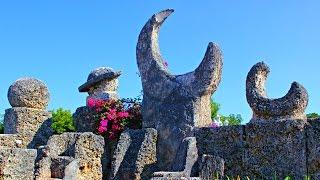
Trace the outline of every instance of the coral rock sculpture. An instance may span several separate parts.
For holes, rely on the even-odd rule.
[[[37,79],[33,78],[23,78],[19,79],[11,85],[8,91],[8,100],[12,107],[25,107],[39,109],[45,109],[49,103],[49,99],[50,95],[47,86],[41,81]]]
[[[306,119],[304,112],[307,106],[308,102],[308,95],[306,90],[303,86],[296,82],[293,82],[289,91],[284,97],[277,99],[269,99],[267,96],[264,84],[270,71],[269,67],[263,62],[259,62],[251,68],[247,76],[246,85],[246,94],[247,100],[249,104],[253,111],[253,117],[251,122],[262,120],[279,119]]]
[[[160,12],[152,16],[140,32],[136,49],[137,62],[141,77],[143,89],[143,103],[142,107],[143,121],[143,127],[148,127],[157,129],[159,134],[158,147],[159,166],[161,170],[169,170],[175,157],[177,149],[184,138],[192,135],[193,127],[198,127],[207,126],[211,123],[210,110],[210,100],[211,96],[218,86],[221,78],[222,68],[222,54],[218,46],[213,43],[209,43],[207,50],[201,64],[197,67],[195,71],[180,75],[172,75],[168,70],[161,56],[158,43],[158,34],[161,26],[164,21],[174,11],[169,9]]]
[[[54,133],[53,132],[50,127],[51,125],[51,113],[45,110],[48,104],[49,100],[49,92],[47,86],[41,81],[37,79],[33,78],[23,78],[19,79],[11,85],[8,91],[8,99],[13,108],[6,109],[4,119],[4,135],[0,135],[0,147],[15,148],[13,147],[26,148],[37,148],[38,146],[45,145],[50,136]]]

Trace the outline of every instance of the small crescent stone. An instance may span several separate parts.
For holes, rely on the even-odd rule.
[[[293,82],[290,89],[286,95],[281,98],[275,99],[269,99],[266,94],[265,86],[265,82],[270,71],[269,67],[263,62],[259,62],[252,67],[247,76],[246,85],[246,93],[247,101],[251,108],[252,108],[253,114],[252,122],[260,120],[279,119],[305,119],[304,112],[308,104],[308,94],[305,88],[297,82]]]

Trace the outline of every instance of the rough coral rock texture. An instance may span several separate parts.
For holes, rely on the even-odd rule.
[[[22,148],[22,139],[20,139],[18,135],[14,134],[0,134],[0,149],[3,148]]]
[[[192,177],[195,175],[193,171],[195,171],[195,166],[197,166],[198,155],[197,142],[195,137],[186,137],[182,142],[178,150],[178,152],[175,158],[174,163],[172,169],[173,171],[182,172],[185,174],[185,177]]]
[[[118,79],[115,79],[111,80],[104,80],[100,82],[97,86],[93,87],[92,86],[88,92],[89,96],[86,98],[102,99],[104,100],[112,98],[113,99],[118,99],[118,89],[119,83]]]
[[[49,101],[50,95],[47,86],[41,81],[37,79],[33,78],[23,78],[19,79],[10,86],[8,91],[8,95],[9,103],[10,103],[12,107],[26,107],[40,109],[45,109],[47,106]]]
[[[165,10],[152,16],[142,29],[140,33],[136,49],[137,61],[138,67],[140,72],[143,89],[143,100],[142,105],[143,123],[143,127],[148,128],[156,128],[159,134],[158,141],[158,148],[159,168],[165,171],[169,171],[175,157],[180,144],[184,138],[192,136],[194,126],[200,127],[207,126],[211,123],[210,110],[210,97],[217,88],[221,78],[222,68],[222,54],[217,44],[209,43],[206,53],[202,61],[196,70],[182,75],[172,75],[164,64],[164,60],[162,58],[159,50],[158,35],[161,25],[164,21],[174,10]]]
[[[9,148],[0,148],[0,179],[7,180],[33,180],[34,178],[34,163],[36,159],[37,153],[37,151],[33,149],[29,149]]]
[[[215,128],[199,128],[196,132],[199,153],[199,157],[205,154],[214,156],[218,156],[224,159],[225,163],[224,175],[231,176],[238,175],[243,177],[258,178],[274,177],[275,173],[277,173],[277,177],[282,178],[289,175],[301,180],[308,173],[307,168],[307,148],[307,138],[305,129],[308,127],[306,121],[288,120],[279,121],[275,118],[274,120],[262,121],[251,123],[244,126],[234,126]]]
[[[80,178],[85,180],[90,179],[102,179],[103,175],[102,168],[102,156],[104,152],[104,144],[105,146],[104,138],[101,136],[96,135],[92,133],[82,133],[77,140],[75,144],[75,159],[79,159],[79,170],[80,168],[79,174]]]
[[[78,169],[77,175],[71,174],[68,175],[75,176],[79,179],[102,179],[102,156],[104,152],[104,139],[102,136],[96,135],[90,132],[84,133],[64,133],[60,135],[54,135],[49,139],[47,147],[49,151],[48,156],[52,159],[58,159],[62,156],[66,156],[74,158],[78,162],[71,165],[73,166],[68,169],[74,169],[74,166],[80,167]],[[67,167],[69,163],[73,162],[72,160],[67,164],[65,164],[63,172],[65,172]],[[53,165],[51,163],[50,167]]]
[[[135,179],[149,179],[153,171],[154,171],[153,166],[157,161],[156,154],[157,133],[156,129],[148,128],[147,129],[135,130],[127,130],[121,134],[118,144],[113,156],[110,179],[119,179],[123,180],[128,179],[128,180]]]
[[[272,177],[276,172],[278,178],[282,179],[286,176],[292,176],[298,179],[302,179],[307,173],[307,167],[306,138],[305,133],[306,122],[304,121],[289,120],[283,121],[271,120],[273,121],[251,123],[247,124],[245,129],[246,135],[246,146],[243,159],[244,163],[244,167],[246,170],[246,175],[250,177],[256,176],[256,178]]]
[[[225,175],[232,176],[237,175],[241,175],[245,171],[243,162],[244,146],[245,142],[244,141],[244,126],[223,126],[219,128],[212,128],[206,127],[197,129],[196,134],[199,157],[201,157],[204,155],[210,155],[223,158],[225,162]]]
[[[161,171],[153,173],[153,177],[156,178],[160,178],[160,177],[168,179],[186,179],[197,175],[196,171],[198,171],[198,161],[198,154],[196,138],[194,137],[186,137],[182,142],[178,150],[178,152],[175,158],[174,163],[172,168],[172,172],[166,171]]]
[[[87,79],[87,82],[80,86],[79,89],[80,92],[88,92],[89,96],[86,98],[103,99],[108,99],[112,98],[114,99],[118,99],[118,95],[117,93],[118,87],[119,81],[118,83],[118,78],[121,74],[121,72],[119,71],[115,72],[112,68],[106,67],[99,67],[92,71],[89,75]]]
[[[65,171],[66,167],[75,159],[73,157],[65,156],[59,156],[51,159],[51,167],[50,165],[51,177],[54,178],[59,178],[61,179],[65,177]]]
[[[253,111],[253,117],[251,121],[267,120],[274,119],[306,119],[304,112],[308,104],[308,94],[306,90],[303,86],[296,82],[292,83],[291,87],[288,93],[284,97],[277,99],[268,99],[265,88],[265,82],[270,71],[269,67],[263,62],[259,62],[252,67],[247,76],[246,85],[246,94],[247,100],[249,104]]]
[[[98,128],[95,116],[96,115],[95,111],[90,108],[86,106],[82,106],[84,107],[79,107],[73,115],[74,121],[77,131],[78,132],[96,132],[97,128]]]
[[[5,110],[4,123],[4,134],[10,134],[14,135],[21,144],[19,147],[37,148],[38,146],[45,145],[50,137],[53,133],[51,126],[51,113],[40,109],[29,108],[23,107],[17,107],[13,108]],[[3,143],[0,143],[0,147],[1,145]]]
[[[308,173],[312,178],[313,179],[320,179],[320,119],[310,119],[312,120],[308,120],[309,124],[307,127],[307,134],[306,132],[307,140],[307,162],[308,168],[307,166],[308,172]]]
[[[222,180],[224,177],[224,165],[225,163],[223,159],[219,157],[210,155],[203,155],[201,159],[200,166],[200,168],[199,166],[200,171],[199,175],[202,180]]]
[[[82,133],[63,133],[63,134],[51,136],[49,140],[48,141],[47,146],[49,149],[50,153],[49,153],[51,157],[62,156],[70,156],[74,157],[75,155],[75,145],[76,141],[81,134]]]

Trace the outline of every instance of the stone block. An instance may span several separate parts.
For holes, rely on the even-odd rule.
[[[246,133],[246,147],[243,159],[246,170],[246,175],[251,177],[255,176],[257,178],[273,177],[276,173],[278,178],[283,178],[286,176],[292,176],[298,179],[303,179],[304,175],[307,175],[306,157],[306,138],[304,129],[306,124],[304,121],[290,120],[280,121],[276,120],[272,121],[268,121],[251,123],[247,124],[245,131]]]
[[[102,163],[101,163],[103,152],[104,154],[104,138],[101,136],[96,135],[92,133],[86,133],[82,133],[78,138],[75,144],[75,158],[80,161],[79,162],[80,176],[82,179],[102,179],[103,175],[102,170]]]
[[[33,180],[34,178],[34,166],[37,154],[37,151],[33,149],[28,149],[8,148],[6,149],[0,149],[0,179],[9,180]]]
[[[196,130],[197,145],[199,157],[201,157],[205,154],[209,155],[216,156],[223,158],[225,162],[225,175],[232,176],[239,175],[245,170],[243,166],[243,159],[242,161],[244,150],[244,126],[223,126],[218,128],[210,128],[208,127],[204,128],[200,128]]]
[[[49,156],[52,158],[59,158],[62,156],[68,156],[74,158],[77,162],[72,165],[72,167],[69,167],[69,173],[68,176],[76,177],[79,179],[102,179],[102,166],[101,162],[102,160],[102,156],[104,152],[104,139],[102,136],[96,135],[90,132],[84,133],[64,133],[60,135],[55,135],[50,138],[47,146],[49,150]],[[71,174],[70,169],[74,169],[77,165],[78,169],[77,174]],[[68,168],[62,164],[62,165],[61,167]]]
[[[111,169],[111,179],[150,179],[151,175],[154,171],[154,166],[157,160],[156,155],[157,131],[151,128],[136,130],[128,130],[122,133],[119,140],[117,147],[114,153],[113,158]]]
[[[14,134],[0,134],[0,148],[21,148],[23,143],[22,144],[22,139],[20,139],[18,135]]]
[[[200,165],[199,169],[200,171],[199,175],[202,180],[218,180],[223,179],[224,175],[224,165],[225,163],[223,159],[219,157],[210,155],[203,155],[201,159]]]
[[[51,113],[43,110],[31,108],[20,107],[11,108],[6,110],[4,120],[4,134],[18,134],[19,138],[22,142],[22,146],[20,147],[36,148],[47,143],[48,138],[53,134],[51,127]]]
[[[306,129],[307,133],[306,135],[307,137],[307,157],[308,173],[312,178],[313,179],[319,179],[320,177],[320,119],[311,119],[313,120],[308,120],[309,124]]]
[[[74,159],[73,157],[65,156],[60,156],[52,158],[51,159],[51,168],[50,166],[51,172],[51,177],[54,178],[61,178],[61,179],[65,177],[65,169]]]
[[[81,134],[82,133],[62,133],[64,134],[57,135],[53,135],[48,141],[47,147],[48,146],[50,150],[50,155],[51,157],[60,156],[70,156],[75,157],[75,145],[76,141]]]
[[[97,127],[97,123],[95,117],[94,117],[96,114],[93,110],[86,106],[82,106],[84,107],[79,107],[73,115],[74,121],[77,131],[78,132],[96,132]]]
[[[172,169],[175,172],[183,172],[185,175],[185,177],[192,177],[192,171],[195,167],[194,166],[196,165],[198,158],[197,142],[195,137],[186,137],[182,142],[178,150],[178,152],[174,161],[174,163]]]

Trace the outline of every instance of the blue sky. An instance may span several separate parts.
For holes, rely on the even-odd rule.
[[[49,1],[37,0],[21,1],[0,1],[0,60],[1,64],[0,81],[0,112],[10,107],[6,96],[8,88],[17,78],[28,76],[39,78],[47,84],[51,93],[50,109],[61,107],[70,109],[74,111],[77,107],[84,105],[86,94],[78,92],[77,88],[86,81],[88,73],[96,67],[107,66],[123,71],[120,81],[120,97],[136,97],[141,90],[140,78],[136,75],[138,71],[135,56],[135,47],[140,30],[151,15],[163,9],[172,8],[176,10],[164,24],[160,33],[160,45],[163,56],[168,62],[171,73],[180,74],[194,70],[202,59],[208,42],[212,41],[218,43],[224,54],[224,65],[222,81],[214,96],[215,100],[221,104],[221,114],[240,113],[247,123],[251,117],[251,110],[246,102],[245,91],[245,81],[247,73],[254,64],[263,60],[270,66],[271,72],[267,84],[268,95],[273,98],[282,97],[289,90],[291,82],[298,81],[308,90],[310,99],[307,112],[320,112],[319,86],[320,77],[318,73],[320,65],[320,10],[320,1],[300,1],[294,0],[280,1],[276,0],[264,1],[217,1],[213,0],[193,1],[170,0],[156,1],[136,1],[61,0]]]

